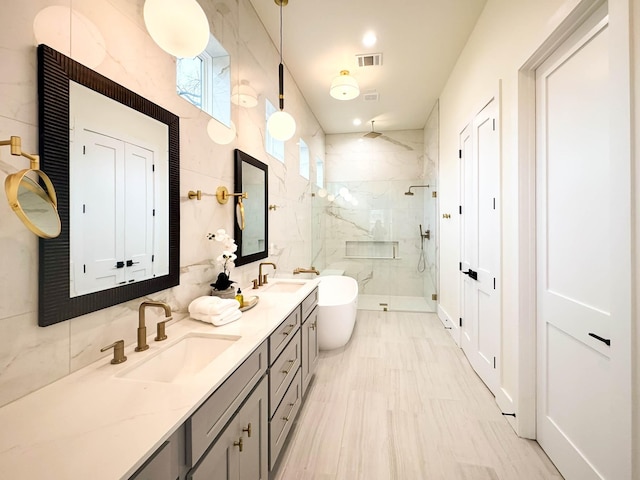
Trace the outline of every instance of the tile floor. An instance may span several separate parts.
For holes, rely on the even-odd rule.
[[[272,480],[396,480],[497,480],[562,479],[560,475],[536,442],[517,437],[500,412],[490,392],[471,368],[464,355],[443,328],[435,313],[378,312],[359,310],[357,322],[351,341],[344,348],[321,353],[319,365],[278,470]]]

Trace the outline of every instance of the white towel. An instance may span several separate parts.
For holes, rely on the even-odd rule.
[[[203,296],[197,298],[191,302],[188,308],[190,314],[195,313],[205,315],[219,315],[231,310],[237,310],[240,306],[239,302],[234,299],[224,299],[214,296]]]
[[[204,314],[192,313],[189,315],[194,319],[213,324],[215,326],[219,326],[227,324],[237,320],[241,318],[242,312],[236,309],[237,310],[231,310],[222,314],[218,315],[208,315]]]

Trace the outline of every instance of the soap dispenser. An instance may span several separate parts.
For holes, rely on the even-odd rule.
[[[243,295],[240,288],[238,288],[235,298],[239,303],[241,308],[244,306]]]

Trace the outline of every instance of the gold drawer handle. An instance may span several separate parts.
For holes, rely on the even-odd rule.
[[[243,450],[243,440],[241,436],[240,439],[232,444],[235,446],[237,446],[239,447],[239,451],[242,452]]]
[[[296,404],[296,402],[292,403],[290,403],[291,408],[287,416],[281,418],[286,422],[288,422],[290,418],[290,416]]]
[[[247,432],[249,439],[251,436],[251,422],[250,424],[249,422],[247,427],[242,429],[243,432]]]
[[[283,335],[287,336],[292,332],[296,325],[297,324],[289,324],[290,329],[287,331],[283,331]]]
[[[296,360],[295,359],[293,360],[288,360],[288,361],[290,364],[289,368],[281,371],[282,374],[288,375]]]

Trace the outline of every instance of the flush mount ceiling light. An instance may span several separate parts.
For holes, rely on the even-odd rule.
[[[257,94],[255,90],[250,86],[248,80],[241,80],[240,84],[233,87],[231,97],[231,102],[239,106],[247,108],[252,108],[256,106],[258,102],[257,98]]]
[[[358,84],[354,77],[351,77],[348,70],[342,70],[339,76],[335,77],[331,83],[330,90],[330,96],[339,100],[350,100],[359,96],[360,92]]]
[[[288,0],[274,0],[276,4],[280,6],[280,52],[279,75],[279,111],[272,114],[267,121],[267,128],[271,136],[278,140],[283,141],[289,140],[295,134],[296,126],[295,120],[291,115],[284,111],[284,74],[282,40],[283,35],[282,20],[282,8],[288,4]]]
[[[164,50],[171,55],[181,58],[192,58],[203,52],[207,46],[210,36],[209,23],[205,13],[196,0],[146,0],[144,6],[143,13],[145,25],[152,39]]]

